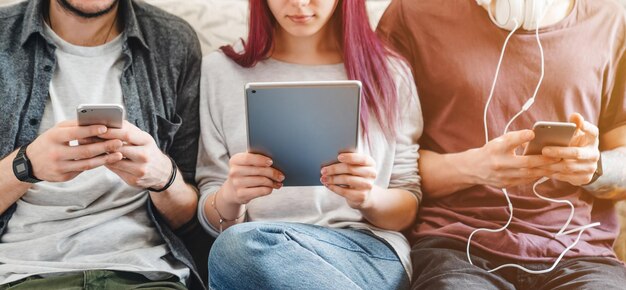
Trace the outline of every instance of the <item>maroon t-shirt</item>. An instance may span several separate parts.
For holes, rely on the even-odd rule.
[[[454,153],[484,146],[483,113],[503,43],[509,31],[501,29],[491,22],[486,11],[473,0],[394,0],[378,26],[379,34],[412,64],[424,116],[424,132],[421,142],[422,148],[440,153]],[[540,30],[540,36],[545,52],[545,78],[534,105],[511,125],[510,130],[530,129],[536,121],[567,121],[570,113],[579,112],[587,120],[599,126],[602,133],[626,124],[626,59],[624,55],[626,31],[626,13],[618,3],[612,0],[577,0],[572,12],[562,21]],[[554,238],[555,234],[565,222],[570,212],[569,205],[548,202],[535,197],[531,185],[509,188],[515,216],[507,230],[499,233],[480,232],[474,236],[472,245],[501,257],[540,262],[552,261],[576,239],[578,233]],[[410,236],[411,241],[427,236],[442,236],[465,241],[475,228],[498,229],[510,218],[506,201],[501,190],[484,186],[475,186],[443,198],[431,200],[425,195],[416,226]],[[501,135],[506,124],[531,96],[539,79],[541,66],[539,50],[533,31],[520,31],[513,36],[508,46],[493,99],[488,112],[489,135],[491,139]],[[570,228],[601,221],[602,226],[585,231],[578,245],[566,256],[615,256],[611,248],[619,230],[612,202],[595,198],[583,189],[563,182],[550,181],[538,187],[540,193],[553,198],[570,200],[577,208]]]

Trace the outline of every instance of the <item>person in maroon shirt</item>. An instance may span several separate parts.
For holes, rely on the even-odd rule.
[[[424,132],[422,136],[419,165],[424,196],[416,225],[409,235],[412,245],[414,289],[553,289],[592,288],[623,289],[626,284],[626,269],[611,249],[619,230],[613,203],[626,197],[626,12],[615,0],[556,0],[552,1],[512,0],[393,0],[379,24],[378,33],[411,64],[424,114]],[[577,132],[569,147],[545,147],[541,155],[527,156],[519,154],[527,142],[534,138],[532,127],[536,121],[571,122],[577,124]],[[549,198],[571,201],[575,213],[568,230],[596,223],[601,225],[556,236],[572,212],[569,205],[542,200],[533,193],[533,185],[544,176],[550,179],[537,187],[537,192]],[[520,5],[516,11],[544,7],[544,13],[519,13],[518,21],[506,21],[508,4]],[[514,120],[505,134],[505,127],[533,96],[538,86],[534,104]],[[505,40],[510,36],[492,95],[492,86]],[[474,234],[468,248],[468,238],[478,228],[499,229],[505,229],[495,232],[479,231]],[[513,209],[512,217],[502,189],[506,187]],[[508,267],[490,271],[504,264],[517,264],[525,268]],[[541,42],[546,63],[542,67],[542,55],[537,39]],[[490,94],[490,106],[484,116]]]

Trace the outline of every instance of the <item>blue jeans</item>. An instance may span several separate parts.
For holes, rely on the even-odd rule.
[[[209,285],[211,289],[406,289],[410,282],[402,264],[392,248],[385,242],[367,231],[348,229],[334,229],[306,224],[250,222],[230,227],[217,238],[209,254]]]

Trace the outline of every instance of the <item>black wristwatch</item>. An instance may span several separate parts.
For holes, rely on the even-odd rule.
[[[600,154],[597,165],[596,171],[595,171],[591,180],[587,185],[588,185],[593,183],[603,175],[602,161],[602,157],[601,154]]]
[[[19,149],[15,158],[13,161],[13,171],[17,179],[23,182],[36,183],[42,181],[34,176],[33,171],[32,165],[26,154],[26,149],[28,145],[25,145]]]

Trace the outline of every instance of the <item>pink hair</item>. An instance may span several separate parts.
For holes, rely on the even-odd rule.
[[[395,84],[390,70],[389,61],[390,57],[400,58],[388,49],[376,35],[370,26],[364,0],[339,0],[338,7],[329,24],[334,22],[336,31],[340,32],[340,44],[343,50],[343,59],[348,78],[361,81],[363,85],[363,90],[361,104],[361,120],[364,134],[367,134],[370,111],[374,114],[385,134],[388,138],[395,137],[395,127],[398,116],[398,103]],[[254,67],[258,61],[267,59],[270,55],[273,44],[274,29],[277,24],[265,0],[249,0],[250,15],[248,40],[244,42],[244,49],[242,53],[236,52],[232,46],[224,46],[220,48],[226,55],[242,67]]]

